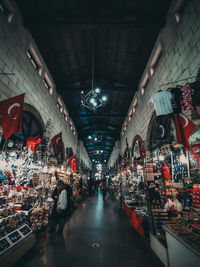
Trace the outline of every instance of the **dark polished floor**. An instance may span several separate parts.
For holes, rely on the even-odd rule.
[[[63,266],[74,267],[130,267],[161,267],[163,266],[157,257],[153,254],[151,250],[130,225],[128,219],[122,209],[120,209],[118,201],[107,199],[103,202],[101,194],[99,194],[89,198],[83,203],[79,205],[72,216],[66,224],[62,235],[51,233],[49,237],[47,246],[42,249],[34,249],[26,254],[17,264],[16,266],[34,267],[41,267],[45,266],[52,267],[59,267]],[[99,247],[93,247],[92,244],[99,244]]]

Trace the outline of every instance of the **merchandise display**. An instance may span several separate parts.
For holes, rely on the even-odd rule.
[[[2,254],[1,261],[4,257],[4,252],[11,254],[17,252],[19,246],[26,246],[27,241],[27,249],[34,245],[35,239],[39,238],[41,234],[47,232],[48,218],[51,213],[54,201],[51,199],[51,195],[56,185],[56,180],[60,179],[67,183],[75,182],[76,179],[72,175],[70,168],[66,162],[59,163],[59,159],[55,156],[49,143],[50,126],[48,121],[42,140],[37,137],[31,137],[27,138],[26,144],[19,138],[14,135],[6,140],[1,139],[0,162],[0,254]],[[19,245],[15,248],[19,242]]]
[[[199,252],[200,219],[200,139],[199,116],[193,111],[197,110],[197,102],[195,97],[198,93],[199,89],[199,82],[195,82],[184,86],[178,86],[175,88],[169,88],[168,92],[163,91],[155,94],[152,98],[156,111],[155,116],[149,136],[149,145],[145,147],[144,143],[138,135],[134,138],[132,150],[132,159],[127,152],[129,150],[127,144],[122,162],[114,172],[121,198],[123,202],[123,208],[130,219],[131,225],[137,230],[140,235],[144,236],[144,232],[143,221],[146,221],[150,232],[166,251],[170,249],[169,238],[166,240],[166,229],[172,232],[189,247]],[[163,97],[169,95],[167,106],[163,106]],[[194,117],[197,121],[191,121]],[[143,149],[143,153],[139,152]]]

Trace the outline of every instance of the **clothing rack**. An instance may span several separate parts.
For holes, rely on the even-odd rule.
[[[192,76],[194,77],[190,77],[178,80],[171,82],[159,85],[159,87],[165,86],[171,84],[179,82],[188,80],[189,79],[193,79],[198,77],[196,76]]]

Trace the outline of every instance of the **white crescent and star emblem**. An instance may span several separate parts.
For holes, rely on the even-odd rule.
[[[19,103],[15,103],[13,104],[10,106],[9,106],[8,110],[8,114],[11,118],[12,116],[12,119],[16,119],[17,117],[16,113],[14,118],[12,114],[11,116],[11,110],[15,107],[20,107],[20,104]]]
[[[61,137],[59,137],[56,139],[56,143],[59,144],[60,142]]]
[[[161,138],[163,138],[165,133],[164,127],[162,125],[158,126],[160,127],[162,131]]]
[[[76,164],[76,160],[74,159],[72,159],[72,164],[75,165]]]
[[[184,119],[185,123],[185,126],[184,124],[183,128],[187,127],[189,122],[187,118],[182,114],[179,115]]]

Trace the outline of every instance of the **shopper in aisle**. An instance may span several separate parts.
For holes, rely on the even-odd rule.
[[[57,180],[57,185],[54,190],[51,196],[51,197],[54,201],[53,209],[52,210],[49,220],[49,232],[54,231],[55,231],[55,227],[57,223],[57,216],[58,218],[57,209],[57,204],[59,196],[60,191],[59,193],[58,183],[59,184]]]
[[[73,193],[71,185],[68,183],[66,183],[65,186],[65,188],[67,192],[67,202],[66,215],[67,217],[71,215],[73,210],[73,203],[74,205],[73,200]]]
[[[57,206],[57,215],[58,213],[57,219],[57,223],[59,227],[58,232],[58,233],[62,233],[66,219],[67,207],[67,193],[65,185],[63,181],[62,180],[58,180],[57,183],[58,188],[60,192],[58,199]]]
[[[105,177],[102,182],[100,184],[100,188],[102,192],[103,196],[103,199],[104,201],[107,193],[108,187]]]
[[[79,194],[82,195],[82,191],[83,185],[82,178],[80,178],[78,186]]]

